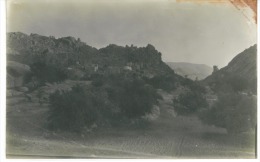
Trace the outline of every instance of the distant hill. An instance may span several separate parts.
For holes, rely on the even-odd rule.
[[[257,57],[257,45],[253,45],[255,46],[252,46],[240,53],[231,60],[228,65],[221,69],[213,73],[204,80],[202,81],[212,86],[218,86],[218,87],[225,82],[232,82],[229,84],[240,84],[242,81],[234,78],[239,78],[243,79],[243,82],[247,82],[248,85],[247,90],[249,90],[255,93],[256,93],[257,87],[257,71],[256,73],[257,67],[257,61],[256,63]],[[233,81],[232,79],[233,76]]]
[[[184,77],[187,77],[193,80],[197,79],[200,80],[204,79],[212,73],[213,69],[210,67],[206,65],[202,64],[198,64],[183,62],[166,62],[166,64],[172,68],[175,72],[176,73]]]

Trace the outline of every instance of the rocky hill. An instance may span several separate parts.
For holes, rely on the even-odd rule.
[[[212,73],[213,69],[210,67],[206,65],[202,64],[196,64],[184,62],[166,62],[166,64],[174,70],[176,74],[181,75],[181,76],[189,78],[193,80],[197,80],[196,79],[200,80],[204,79]]]
[[[248,84],[248,89],[256,93],[257,75],[256,68],[257,70],[257,61],[256,63],[257,57],[257,45],[254,45],[245,50],[239,54],[230,61],[228,65],[221,69],[212,73],[213,74],[209,76],[202,82],[204,82],[211,85],[215,84],[219,84],[222,81],[226,80],[232,76],[235,76],[235,78],[240,78]],[[240,80],[236,80],[233,78],[235,80],[231,81],[233,83],[240,82]]]
[[[68,37],[56,38],[52,36],[47,37],[36,34],[32,34],[28,35],[20,32],[13,32],[11,33],[7,33],[7,57],[8,61],[12,61],[24,64],[33,67],[41,68],[46,66],[54,68],[54,71],[61,70],[66,72],[70,78],[77,79],[84,79],[95,73],[105,75],[130,72],[143,77],[151,78],[155,76],[170,75],[177,79],[181,79],[181,77],[175,74],[173,70],[162,61],[161,57],[161,53],[156,50],[155,47],[149,44],[145,47],[127,46],[124,47],[111,44],[106,47],[99,49],[90,46],[83,42],[78,38]]]

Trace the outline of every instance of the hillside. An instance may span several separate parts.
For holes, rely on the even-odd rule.
[[[8,83],[7,96],[6,139],[6,151],[7,157],[16,158],[27,156],[34,158],[44,157],[81,158],[164,158],[255,158],[255,138],[254,130],[245,134],[227,134],[230,128],[235,127],[238,131],[237,126],[244,128],[254,128],[254,110],[254,106],[250,107],[250,98],[246,96],[235,98],[231,101],[244,101],[237,103],[239,111],[216,109],[219,103],[225,103],[218,107],[231,107],[220,99],[218,103],[218,97],[202,84],[180,76],[161,60],[161,54],[150,43],[145,47],[126,46],[124,47],[111,44],[106,47],[99,49],[90,46],[80,40],[72,37],[54,38],[33,34],[29,35],[17,32],[7,34],[7,75]],[[242,109],[244,105],[248,109]],[[209,107],[207,102],[213,106]],[[217,110],[222,110],[219,114]],[[209,119],[214,118],[213,122]]]
[[[202,64],[196,64],[184,62],[166,62],[166,64],[174,70],[176,74],[181,75],[181,76],[189,78],[193,80],[196,80],[196,77],[199,81],[200,80],[204,79],[212,73],[213,69],[210,67],[206,65]]]
[[[240,81],[236,78],[240,78],[245,82],[246,82],[248,86],[247,89],[248,90],[253,92],[256,93],[257,75],[256,71],[257,67],[256,61],[257,55],[257,45],[253,45],[255,46],[252,46],[240,53],[230,61],[228,65],[221,69],[213,73],[204,80],[202,81],[212,86],[218,86],[219,84],[223,84],[223,81],[228,81],[233,83],[231,84],[234,84]]]
[[[7,33],[7,59],[10,61],[14,61],[31,66],[35,63],[39,63],[40,62],[47,65],[52,65],[64,69],[70,73],[74,74],[73,78],[81,79],[95,73],[104,74],[123,73],[127,71],[130,71],[140,76],[151,78],[158,75],[171,75],[180,78],[179,76],[175,75],[173,71],[161,60],[161,53],[156,50],[155,47],[149,44],[145,47],[127,46],[124,47],[111,44],[106,47],[99,49],[90,46],[78,39],[71,37],[54,38],[52,35],[48,37],[35,34],[28,35],[20,32]]]

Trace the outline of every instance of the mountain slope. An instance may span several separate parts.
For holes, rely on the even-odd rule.
[[[182,62],[166,62],[166,64],[172,68],[177,74],[183,76],[183,77],[187,77],[193,80],[197,79],[200,80],[205,78],[211,74],[213,70],[212,68],[206,65],[202,64],[197,64]]]
[[[241,78],[247,82],[249,86],[248,89],[249,89],[255,93],[256,93],[257,75],[256,68],[257,70],[257,61],[256,63],[257,57],[257,45],[254,45],[245,50],[232,59],[227,66],[215,72],[204,80],[202,81],[210,85],[217,84],[218,84],[220,80],[225,80],[229,77],[231,76],[235,76]],[[240,81],[238,80],[234,80],[233,83],[238,82]]]

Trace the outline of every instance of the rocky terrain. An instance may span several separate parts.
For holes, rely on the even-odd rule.
[[[249,131],[235,134],[228,134],[226,127],[218,127],[213,124],[208,125],[199,119],[200,107],[195,107],[195,113],[186,116],[178,114],[174,103],[183,99],[178,105],[185,110],[198,102],[204,102],[212,106],[218,101],[218,97],[211,85],[219,83],[231,74],[242,76],[252,83],[256,80],[255,72],[256,65],[254,61],[256,46],[247,49],[232,60],[227,67],[215,72],[200,83],[187,79],[193,75],[183,70],[181,74],[179,68],[172,70],[161,58],[161,53],[149,44],[145,47],[127,46],[123,47],[111,44],[106,47],[99,49],[90,46],[78,39],[71,37],[56,38],[52,36],[47,37],[36,34],[29,35],[19,32],[7,33],[7,79],[8,83],[7,92],[7,156],[11,158],[27,157],[36,158],[42,157],[54,158],[55,156],[67,158],[255,158],[255,133],[253,129]],[[54,120],[64,122],[80,124],[77,131],[56,128],[52,130],[48,124]],[[185,65],[186,69],[190,72],[192,68],[198,79],[205,77],[207,68],[201,65]],[[85,124],[85,119],[93,117],[94,113],[98,115],[91,122]],[[148,109],[140,113],[143,107]],[[201,70],[203,75],[197,71],[193,69]],[[145,121],[142,123],[138,126],[138,121]],[[113,125],[112,120],[118,125]],[[127,116],[130,112],[133,116]],[[79,88],[75,90],[75,86]]]
[[[153,46],[149,44],[145,47],[127,46],[124,47],[111,44],[106,47],[99,49],[89,46],[80,40],[72,37],[55,38],[51,36],[47,37],[36,34],[32,34],[28,35],[20,32],[7,33],[7,59],[11,61],[15,61],[23,64],[30,65],[36,62],[42,62],[61,67],[67,70],[73,71],[74,74],[78,74],[79,79],[83,77],[81,74],[90,74],[97,71],[103,74],[118,73],[126,71],[132,71],[140,75],[151,77],[158,75],[170,74],[173,75],[173,71],[161,60],[161,53],[156,50]]]

